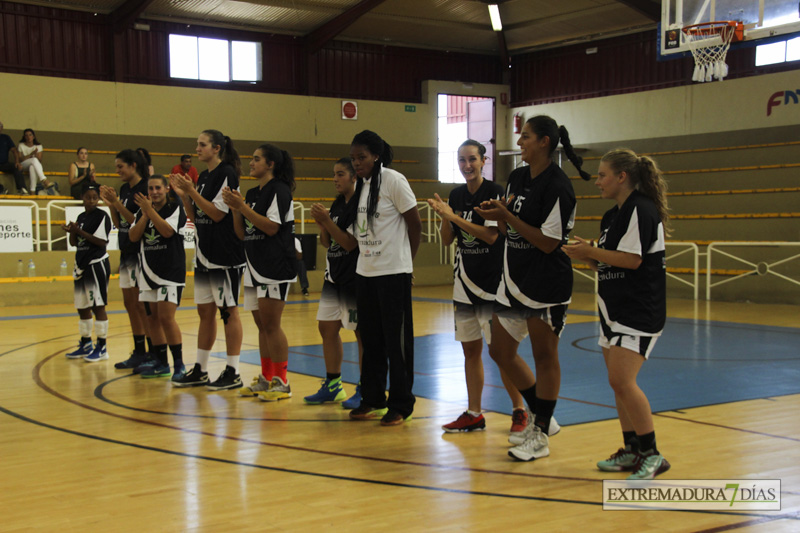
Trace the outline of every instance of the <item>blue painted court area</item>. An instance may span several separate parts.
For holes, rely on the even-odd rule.
[[[714,404],[800,393],[800,329],[669,318],[664,333],[640,373],[639,382],[647,394],[654,412],[669,411]],[[571,424],[615,418],[614,400],[597,340],[599,325],[595,322],[568,325],[560,342],[562,377],[560,397],[556,412],[560,423]],[[441,416],[455,415],[467,407],[467,399],[461,345],[453,339],[453,333],[446,333],[415,338],[415,394],[451,406]],[[483,401],[483,409],[511,414],[511,406],[496,367],[484,349],[485,383]],[[325,372],[321,345],[290,347],[289,371],[323,377]],[[344,382],[355,383],[359,376],[355,343],[345,343]],[[520,353],[532,367],[531,343],[526,339],[520,346]],[[245,351],[241,357],[248,363],[259,364],[258,351]],[[315,392],[296,390],[294,395],[301,396]]]

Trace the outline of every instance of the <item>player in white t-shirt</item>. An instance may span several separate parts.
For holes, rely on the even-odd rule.
[[[381,417],[381,425],[390,426],[401,424],[410,419],[415,400],[412,390],[414,345],[411,294],[413,259],[419,247],[421,232],[421,224],[416,199],[405,176],[387,167],[393,160],[393,150],[375,133],[365,129],[354,137],[350,153],[356,174],[365,181],[359,199],[355,227],[350,229],[358,242],[359,254],[357,265],[357,306],[363,349],[361,388],[362,400],[360,406],[349,413],[352,419],[363,420]],[[389,397],[385,395],[387,370],[390,376]]]

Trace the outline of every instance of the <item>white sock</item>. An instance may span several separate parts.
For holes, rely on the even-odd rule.
[[[239,371],[239,365],[240,355],[236,354],[238,355],[228,355],[227,358],[227,365],[231,367],[235,370],[238,375]]]
[[[481,415],[481,413],[480,411],[476,412],[475,411],[467,410],[467,413],[474,417],[477,417]]]
[[[93,319],[79,319],[79,333],[82,338],[90,338],[92,334]]]
[[[200,364],[201,370],[206,373],[208,364],[210,358],[211,350],[204,350],[197,348],[197,363]]]
[[[105,339],[107,336],[109,324],[109,320],[102,320],[104,321],[97,320],[94,327],[97,338],[101,338]]]

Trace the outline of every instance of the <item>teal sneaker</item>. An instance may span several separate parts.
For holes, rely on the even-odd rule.
[[[648,480],[653,479],[662,473],[667,471],[671,466],[667,460],[660,454],[651,452],[647,454],[639,454],[638,458],[638,462],[634,470],[634,473],[627,477],[628,480]]]
[[[336,378],[333,380],[324,379],[319,390],[314,394],[304,397],[304,403],[311,405],[316,405],[326,403],[333,403],[342,401],[346,398],[346,394],[343,389],[342,386],[341,378]]]
[[[171,376],[171,372],[169,364],[165,364],[160,362],[156,362],[155,364],[145,369],[140,373],[141,377],[145,379],[154,378],[167,377]]]
[[[638,455],[632,451],[628,445],[624,448],[619,448],[618,451],[611,455],[608,459],[597,462],[597,468],[602,471],[612,472],[625,471],[633,471],[637,463]]]

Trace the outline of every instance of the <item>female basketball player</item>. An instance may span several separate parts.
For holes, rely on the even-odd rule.
[[[481,401],[484,378],[482,357],[483,344],[482,335],[491,346],[491,319],[495,296],[502,272],[503,238],[499,236],[496,221],[486,221],[473,210],[484,201],[502,198],[503,188],[483,178],[482,173],[486,160],[484,144],[468,139],[458,148],[458,165],[467,183],[453,189],[446,204],[437,194],[427,202],[444,219],[440,230],[444,246],[457,241],[454,274],[455,283],[453,293],[456,339],[462,343],[465,359],[464,364],[468,396],[468,409],[454,421],[441,427],[446,432],[466,432],[485,429],[485,419],[481,411]],[[522,396],[501,369],[501,376],[514,408],[512,435],[520,436],[527,425],[528,419]]]
[[[107,292],[110,275],[109,257],[106,248],[111,227],[110,217],[103,210],[97,209],[99,187],[93,183],[84,184],[82,197],[85,211],[78,216],[76,222],[70,222],[63,227],[68,234],[70,244],[76,247],[75,267],[73,272],[75,305],[80,317],[79,324],[80,340],[78,349],[66,354],[66,358],[82,358],[87,362],[95,362],[108,359],[106,342],[108,329],[108,320],[105,307],[108,300]],[[96,346],[92,346],[91,334],[92,330],[92,313],[95,318],[94,328],[97,336]]]
[[[140,244],[140,268],[137,272],[137,283],[140,291],[139,300],[148,304],[150,312],[147,317],[156,359],[155,364],[140,373],[143,378],[165,377],[171,373],[167,356],[167,344],[173,357],[173,382],[183,378],[185,373],[182,355],[182,335],[175,318],[175,313],[180,302],[186,274],[183,237],[179,232],[186,222],[186,216],[179,202],[169,202],[169,184],[167,178],[157,175],[148,178],[148,196],[138,194],[133,198],[139,208],[135,225],[129,231],[130,240]]]
[[[646,156],[638,156],[629,149],[617,149],[604,154],[599,167],[597,184],[603,198],[613,200],[617,204],[602,217],[600,237],[595,248],[593,242],[576,237],[578,243],[564,247],[565,252],[574,259],[587,262],[598,274],[598,305],[602,332],[599,342],[603,352],[623,434],[623,447],[607,459],[596,463],[599,469],[605,471],[633,471],[627,479],[651,479],[669,469],[670,465],[657,449],[653,418],[648,400],[636,381],[639,370],[651,352],[664,327],[666,315],[665,228],[669,219],[665,181],[654,161]]]
[[[321,294],[317,317],[319,330],[323,341],[323,352],[326,369],[326,378],[318,392],[303,399],[308,404],[316,404],[343,401],[346,396],[342,386],[341,375],[343,348],[340,332],[341,326],[354,332],[358,343],[359,361],[360,366],[362,350],[360,334],[357,328],[356,275],[356,265],[358,258],[358,243],[349,231],[355,221],[358,202],[363,180],[358,179],[349,158],[342,158],[334,165],[333,182],[338,195],[329,210],[319,203],[311,205],[311,214],[319,227],[321,243],[327,248],[325,278]],[[360,383],[353,397],[343,402],[342,406],[347,409],[354,409],[360,405]]]
[[[350,153],[356,175],[364,181],[358,204],[355,233],[359,248],[357,267],[357,304],[360,330],[363,346],[361,389],[362,399],[360,406],[350,412],[351,419],[364,420],[382,416],[381,424],[385,426],[399,425],[410,419],[415,401],[412,390],[414,345],[411,294],[413,259],[420,245],[421,225],[416,199],[405,177],[388,167],[394,158],[392,148],[373,131],[365,130],[354,137]],[[388,402],[385,394],[387,369],[389,370],[390,384]]]
[[[547,116],[536,116],[526,122],[517,143],[521,150],[521,159],[529,165],[515,170],[509,176],[505,201],[495,200],[486,201],[475,211],[485,219],[498,221],[500,230],[506,235],[504,262],[505,266],[496,299],[498,304],[493,315],[490,355],[512,380],[535,416],[534,422],[528,426],[522,443],[507,452],[512,458],[528,461],[549,455],[548,433],[553,435],[559,428],[551,420],[560,387],[560,368],[558,358],[558,341],[565,322],[567,306],[571,300],[572,284],[571,262],[561,248],[573,226],[576,203],[574,191],[568,177],[551,159],[560,140],[570,160],[580,169],[580,159],[574,155],[566,129]],[[518,345],[528,334],[530,338],[537,377],[517,353]]]
[[[138,194],[147,195],[147,180],[149,176],[146,163],[138,152],[127,148],[116,155],[115,164],[117,173],[123,182],[118,196],[113,187],[103,185],[99,187],[101,197],[110,210],[112,221],[118,229],[118,243],[120,251],[119,283],[123,296],[123,302],[129,318],[135,348],[127,360],[116,363],[115,369],[133,369],[136,374],[138,367],[146,361],[150,349],[145,343],[147,334],[146,325],[146,313],[143,304],[139,302],[139,290],[136,284],[136,273],[138,266],[139,244],[130,242],[129,231],[135,219],[135,215],[139,208],[133,198]],[[153,340],[149,338],[151,347]]]
[[[233,212],[235,232],[244,243],[247,265],[244,282],[245,290],[245,310],[252,311],[254,320],[259,332],[259,348],[262,370],[250,386],[242,389],[241,396],[257,396],[264,401],[276,401],[292,397],[287,373],[288,359],[288,341],[281,327],[281,319],[290,284],[296,280],[296,262],[294,240],[294,218],[292,193],[295,187],[293,161],[288,153],[270,144],[263,144],[255,150],[250,165],[250,175],[258,180],[258,186],[248,190],[244,199],[238,191],[226,187],[223,191],[223,200]]]
[[[225,186],[238,191],[241,168],[239,157],[230,138],[212,129],[203,131],[198,137],[196,150],[198,157],[208,167],[200,174],[196,187],[190,179],[176,174],[170,176],[170,184],[182,199],[188,218],[195,224],[195,301],[200,319],[198,333],[197,362],[187,374],[176,382],[177,387],[205,386],[212,391],[240,388],[242,384],[239,374],[239,359],[242,341],[242,327],[238,311],[239,286],[245,260],[243,247],[234,230],[232,213],[222,199],[222,192]],[[223,322],[226,340],[227,362],[225,369],[214,382],[209,383],[207,368],[217,332],[216,313],[218,308]]]

